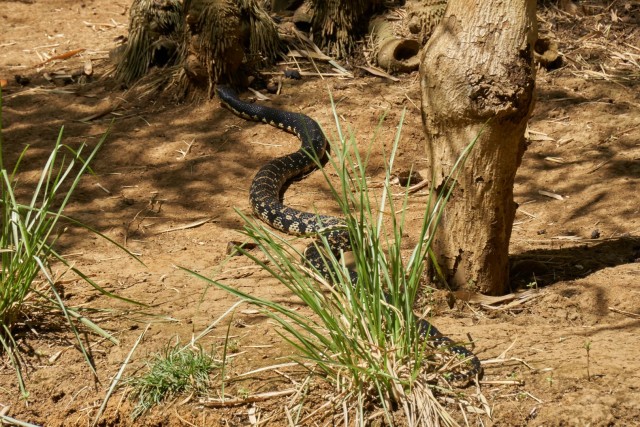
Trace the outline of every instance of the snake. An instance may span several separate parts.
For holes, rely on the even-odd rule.
[[[337,217],[302,211],[285,205],[281,200],[282,188],[293,179],[306,175],[318,167],[328,147],[328,142],[319,124],[307,115],[278,109],[263,105],[242,101],[233,87],[225,85],[216,85],[216,92],[222,105],[237,116],[246,120],[262,122],[296,135],[301,142],[300,150],[281,157],[274,158],[262,166],[256,174],[251,184],[249,192],[249,201],[254,214],[270,226],[285,233],[298,236],[323,235],[329,244],[331,251],[338,259],[343,252],[351,250],[350,236],[344,220]],[[443,334],[427,320],[419,318],[417,328],[420,338],[427,338],[437,347],[445,348],[466,361],[467,365],[464,371],[449,374],[449,378],[455,382],[467,384],[482,373],[481,363],[475,354]],[[303,252],[304,259],[329,282],[333,279],[335,273],[330,271],[326,258],[321,252],[317,243],[311,243]],[[357,282],[357,274],[353,271],[349,271],[351,283]],[[388,299],[386,293],[383,298]]]

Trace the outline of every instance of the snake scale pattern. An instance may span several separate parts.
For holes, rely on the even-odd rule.
[[[301,148],[296,152],[271,160],[260,169],[253,180],[250,189],[250,204],[255,214],[263,221],[272,227],[289,234],[298,235],[325,235],[335,256],[339,258],[341,251],[351,250],[348,232],[344,226],[344,221],[336,217],[304,212],[284,205],[280,200],[282,188],[288,181],[311,171],[317,167],[317,160],[324,156],[327,145],[327,141],[318,123],[306,115],[277,109],[240,100],[235,90],[228,86],[218,85],[216,91],[222,105],[243,119],[262,122],[284,130],[297,136],[301,142]],[[452,373],[450,378],[455,381],[467,383],[477,375],[481,374],[480,360],[470,351],[464,347],[457,345],[426,320],[420,318],[418,327],[421,337],[428,337],[437,347],[445,347],[451,352],[469,361],[464,371]],[[319,271],[330,282],[332,275],[327,269],[326,264],[316,245],[312,243],[304,251],[305,260]],[[352,281],[357,280],[356,272],[351,272]]]

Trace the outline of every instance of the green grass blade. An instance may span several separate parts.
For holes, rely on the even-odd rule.
[[[60,129],[57,139],[29,195],[25,197],[27,203],[23,205],[16,194],[25,194],[23,187],[18,191],[20,167],[27,158],[27,147],[21,151],[9,175],[4,160],[4,137],[1,131],[2,103],[0,90],[0,285],[0,334],[1,350],[7,354],[18,379],[18,386],[24,397],[28,393],[21,369],[19,348],[12,335],[12,328],[28,310],[33,311],[41,310],[63,315],[94,375],[95,370],[88,351],[81,337],[79,327],[117,344],[118,340],[74,307],[67,307],[57,291],[50,269],[50,261],[56,260],[67,266],[75,274],[103,295],[130,303],[139,303],[113,294],[100,287],[95,281],[70,264],[53,248],[60,234],[56,232],[60,220],[66,220],[76,225],[82,225],[78,221],[72,220],[63,214],[85,172],[90,170],[89,165],[95,158],[106,138],[106,133],[83,159],[87,146],[83,144],[75,151],[62,144],[64,127]],[[90,227],[84,228],[104,238],[122,250],[122,246]],[[48,287],[40,289],[40,277],[44,277]]]

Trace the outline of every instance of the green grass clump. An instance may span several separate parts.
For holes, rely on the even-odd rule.
[[[167,346],[161,353],[155,354],[147,364],[147,372],[141,376],[133,378],[130,382],[133,388],[131,397],[138,402],[131,416],[135,419],[153,407],[179,394],[186,393],[193,393],[199,395],[206,394],[210,387],[210,380],[209,375],[211,371],[219,367],[210,354],[204,351],[200,346],[192,347],[183,347],[177,344],[173,346]]]
[[[335,386],[351,420],[360,420],[355,425],[363,425],[374,407],[381,408],[390,425],[394,424],[392,413],[399,408],[403,411],[409,425],[456,425],[454,421],[434,397],[430,381],[444,373],[440,371],[446,363],[432,355],[446,350],[430,348],[418,331],[418,317],[413,311],[423,280],[434,232],[455,183],[455,175],[443,186],[445,190],[436,195],[433,187],[425,209],[421,226],[411,230],[417,242],[409,254],[404,252],[403,236],[408,233],[405,214],[408,203],[408,190],[400,198],[392,195],[390,182],[402,126],[401,122],[388,158],[382,194],[378,197],[369,191],[366,173],[370,152],[364,157],[359,152],[353,135],[344,136],[336,115],[339,143],[330,146],[334,157],[330,161],[340,180],[339,186],[333,186],[326,172],[322,169],[341,208],[350,237],[358,280],[354,286],[344,262],[331,254],[329,242],[322,235],[319,243],[330,271],[335,272],[332,283],[328,283],[302,259],[303,255],[295,241],[277,234],[261,223],[244,216],[246,235],[259,247],[260,255],[238,249],[262,267],[300,299],[312,310],[313,316],[274,302],[257,297],[192,272],[197,276],[249,302],[259,306],[283,328],[283,337],[297,349],[299,360],[314,363]],[[459,170],[475,141],[466,148],[454,168]]]
[[[80,310],[66,305],[58,291],[56,284],[60,277],[55,277],[51,267],[52,262],[60,263],[66,267],[66,272],[75,274],[103,294],[113,296],[72,265],[55,250],[55,243],[63,230],[59,223],[61,219],[87,229],[114,243],[105,236],[63,215],[75,189],[105,140],[106,133],[86,157],[83,152],[88,149],[84,144],[75,151],[61,143],[63,131],[61,128],[58,138],[41,170],[39,178],[32,188],[18,181],[18,173],[29,146],[24,148],[11,171],[6,167],[4,159],[1,108],[0,100],[0,351],[4,350],[16,372],[19,388],[24,398],[28,396],[21,368],[21,359],[13,332],[25,314],[46,313],[62,317],[76,337],[77,343],[91,369],[95,371],[78,329],[79,324],[116,344],[116,339],[82,314]]]

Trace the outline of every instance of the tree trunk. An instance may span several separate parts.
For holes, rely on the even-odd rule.
[[[508,247],[517,204],[513,201],[513,187],[515,175],[525,150],[524,134],[532,108],[535,77],[533,61],[533,47],[537,34],[535,0],[450,0],[444,17],[427,44],[421,62],[422,117],[428,143],[427,151],[435,188],[443,192],[443,184],[464,148],[482,132],[457,180],[456,186],[446,207],[434,241],[433,250],[451,288],[472,290],[495,295],[505,293],[509,281]]]

